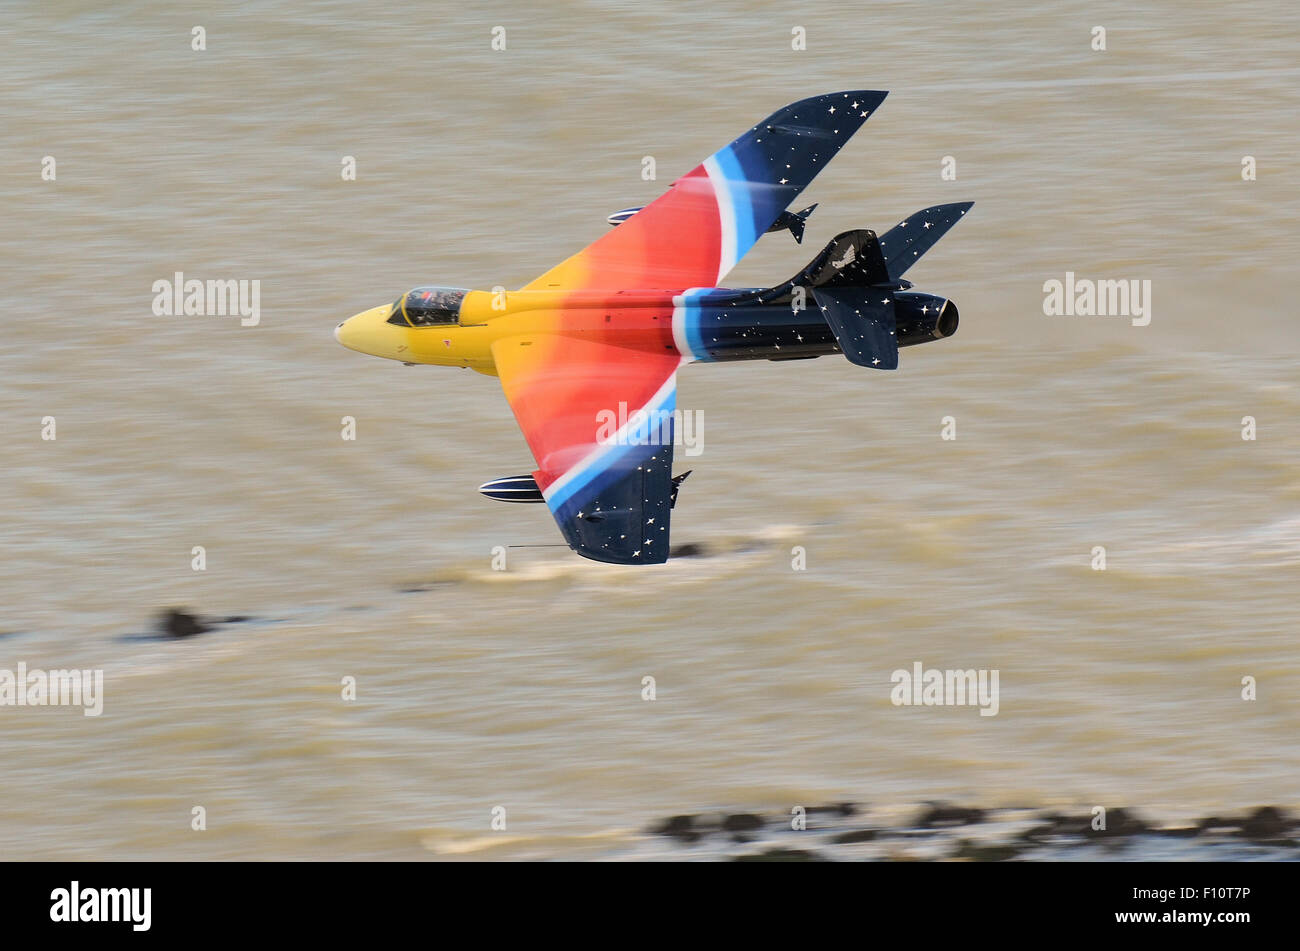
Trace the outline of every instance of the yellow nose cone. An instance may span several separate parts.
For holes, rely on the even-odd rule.
[[[392,305],[384,305],[358,313],[337,325],[333,332],[336,340],[346,348],[365,354],[398,360],[408,360],[408,326],[387,323]]]

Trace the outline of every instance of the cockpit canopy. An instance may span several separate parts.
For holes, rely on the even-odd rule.
[[[468,291],[464,289],[434,286],[416,287],[394,302],[387,323],[417,327],[457,324],[462,303]]]

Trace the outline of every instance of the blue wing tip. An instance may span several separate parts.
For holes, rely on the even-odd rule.
[[[883,90],[845,90],[817,95],[791,103],[784,109],[794,109],[806,104],[819,104],[839,100],[856,103],[858,108],[871,113],[882,103],[889,93]]]
[[[889,91],[885,90],[849,90],[843,92],[828,94],[833,96],[848,97],[853,97],[864,103],[873,107],[877,106],[889,95]]]

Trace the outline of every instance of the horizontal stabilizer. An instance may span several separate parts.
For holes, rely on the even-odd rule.
[[[896,281],[952,227],[973,206],[973,202],[961,202],[934,206],[921,210],[888,231],[879,241],[891,280]]]
[[[898,365],[898,351],[893,294],[887,290],[865,287],[833,289],[818,287],[813,289],[813,296],[846,358],[858,365],[878,369],[896,369]]]

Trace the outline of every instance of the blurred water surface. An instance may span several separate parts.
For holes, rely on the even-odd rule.
[[[106,712],[0,707],[0,855],[10,858],[613,856],[655,817],[710,807],[769,809],[850,799],[889,805],[948,798],[988,805],[1099,803],[1180,816],[1296,800],[1300,525],[1297,436],[1297,10],[1281,0],[1222,6],[1198,1],[999,8],[973,3],[838,5],[575,3],[479,6],[235,3],[186,10],[162,3],[10,4],[0,26],[3,347],[0,374],[4,562],[0,582],[0,666],[104,668]],[[338,320],[420,283],[517,287],[604,232],[607,213],[652,199],[673,179],[775,108],[806,95],[851,88],[891,89],[890,99],[803,197],[820,203],[803,247],[772,234],[730,276],[733,287],[785,280],[841,229],[889,226],[930,203],[975,199],[975,209],[908,277],[960,302],[962,327],[953,340],[905,351],[897,374],[873,374],[839,360],[687,367],[678,404],[705,412],[704,447],[675,514],[674,539],[707,552],[646,571],[594,565],[558,548],[512,549],[507,573],[490,570],[492,546],[559,541],[546,510],[489,503],[474,487],[532,466],[495,379],[464,371],[404,367],[341,350],[330,334]],[[892,706],[889,673],[913,664],[1000,670],[1001,712]],[[174,274],[262,281],[262,320],[153,316],[151,284]],[[1065,276],[1152,281],[1152,321],[1044,317],[1042,283]],[[184,643],[134,639],[169,605],[255,618]],[[656,156],[658,182],[640,180],[642,155]],[[208,831],[190,831],[192,806],[207,808]],[[507,806],[508,831],[489,831],[495,805]],[[1241,181],[1242,156],[1257,158],[1258,181]],[[1089,48],[1096,24],[1108,27],[1106,53]],[[190,570],[192,546],[207,548],[207,571]],[[494,25],[507,27],[507,51],[489,49]],[[340,180],[342,156],[356,157],[357,181]],[[343,677],[357,678],[357,702],[339,699]],[[357,441],[340,439],[341,417],[356,417]],[[1258,700],[1240,699],[1242,677],[1258,679]],[[57,181],[39,178],[44,155],[57,158]],[[807,29],[807,51],[790,50],[792,27]],[[57,441],[40,439],[42,417],[57,418]],[[1258,440],[1241,439],[1241,417],[1257,419]],[[956,418],[957,440],[940,440],[942,417]],[[190,49],[193,26],[206,28],[207,51]],[[1107,548],[1107,570],[1091,570],[1094,545]],[[806,549],[807,571],[791,571],[793,547]]]

